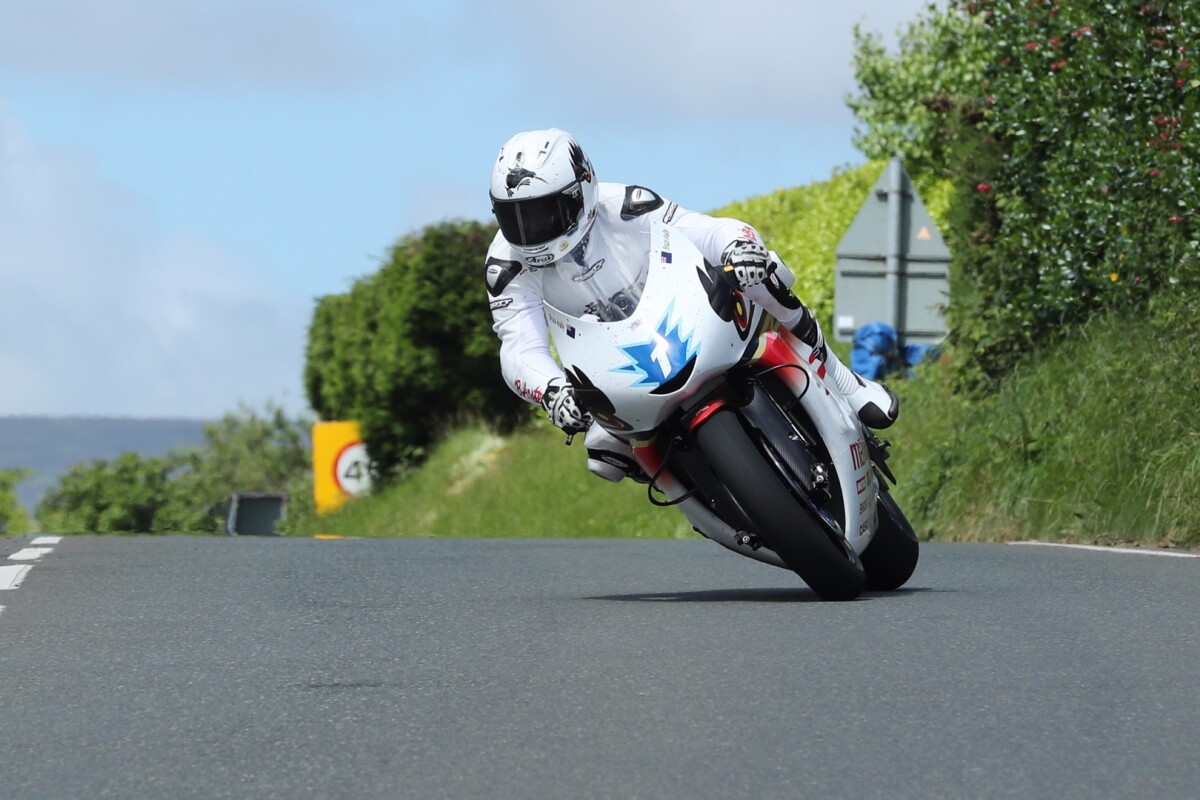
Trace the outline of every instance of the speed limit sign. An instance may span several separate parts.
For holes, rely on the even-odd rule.
[[[316,423],[313,427],[313,447],[314,497],[318,513],[324,513],[338,508],[351,498],[369,494],[371,487],[371,463],[357,423],[345,421]]]
[[[357,441],[345,445],[338,454],[334,462],[333,471],[333,478],[338,488],[347,494],[354,496],[360,496],[368,494],[371,487],[370,464],[364,443]]]

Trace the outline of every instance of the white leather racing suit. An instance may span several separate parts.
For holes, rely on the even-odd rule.
[[[646,188],[633,185],[600,182],[596,218],[589,234],[576,250],[544,268],[527,267],[499,232],[488,249],[486,264],[486,279],[495,331],[501,341],[500,357],[503,376],[511,389],[531,403],[539,404],[551,378],[565,378],[565,372],[552,356],[543,308],[542,276],[550,268],[564,273],[563,278],[581,276],[602,261],[642,265],[649,256],[651,222],[667,223],[687,236],[711,264],[721,264],[723,251],[735,240],[763,241],[749,224],[730,218],[717,218],[682,208]],[[746,298],[760,305],[786,326],[799,317],[802,310],[784,307],[769,291],[765,283],[746,289]],[[779,275],[785,284],[791,284],[791,274]]]
[[[543,306],[543,277],[547,270],[558,270],[563,279],[586,280],[585,275],[613,262],[639,266],[647,261],[650,247],[650,227],[653,222],[668,224],[688,237],[710,264],[722,264],[724,250],[737,240],[763,243],[756,229],[741,220],[714,217],[679,207],[649,189],[640,186],[600,182],[596,218],[588,235],[573,251],[546,267],[528,267],[499,231],[486,254],[486,280],[495,331],[501,341],[500,357],[503,377],[512,390],[532,404],[540,404],[550,380],[566,378],[563,368],[553,359]],[[633,463],[628,445],[593,423],[584,441],[589,453],[589,468],[600,477],[615,481],[620,479]],[[787,327],[803,315],[803,307],[784,306],[763,283],[746,289],[746,298],[759,305]],[[793,279],[783,264],[778,265],[778,280],[789,287]],[[622,469],[613,469],[613,462],[623,464]]]

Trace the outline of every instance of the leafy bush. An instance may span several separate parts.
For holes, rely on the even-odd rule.
[[[187,460],[184,456],[169,456],[165,458],[143,458],[135,452],[125,452],[111,461],[97,460],[72,467],[47,494],[38,506],[37,517],[42,529],[56,533],[117,532],[149,532],[163,530],[156,523],[159,512],[167,503],[167,486],[173,473],[183,468]],[[186,530],[196,529],[187,525]]]
[[[173,452],[162,458],[146,458],[129,451],[110,461],[99,460],[77,465],[67,472],[39,504],[36,515],[43,530],[57,533],[174,532],[223,532],[231,493],[280,492],[288,494],[301,512],[311,504],[311,466],[307,421],[288,419],[279,408],[268,406],[265,417],[247,409],[205,426],[206,443],[204,449]]]
[[[941,128],[928,119],[914,128],[911,114],[875,100],[857,108],[875,143],[886,143],[892,132],[914,129],[939,142],[947,171],[955,179],[958,202],[948,237],[954,256],[949,320],[962,378],[968,386],[985,386],[1005,373],[1025,352],[1102,309],[1140,309],[1155,291],[1198,280],[1200,248],[1194,215],[1200,191],[1200,136],[1194,135],[1199,81],[1189,50],[1200,33],[1195,3],[1165,0],[1137,4],[1087,0],[1063,4],[1055,0],[954,2],[942,16],[932,11],[916,25],[924,34],[906,38],[901,47],[970,29],[967,58],[983,58],[976,87],[965,86],[971,69],[951,71],[956,98],[943,105]],[[868,101],[885,94],[877,89],[890,69],[929,61],[915,52],[892,58],[860,42],[858,75]],[[937,69],[916,74],[907,86],[916,98],[947,89]],[[943,54],[954,51],[952,42],[942,41],[934,49]]]
[[[14,488],[29,475],[27,470],[6,469],[0,471],[0,534],[20,534],[28,532],[31,526],[28,517],[18,501]]]
[[[447,222],[425,228],[421,233],[403,238],[391,251],[388,262],[376,273],[356,281],[348,294],[320,298],[309,331],[305,378],[307,395],[314,410],[325,420],[358,420],[376,469],[385,477],[418,462],[441,433],[464,419],[478,419],[502,431],[527,418],[526,404],[505,385],[499,367],[499,342],[491,330],[491,318],[483,287],[483,263],[496,227],[475,222]]]
[[[911,176],[932,175],[950,177],[953,173],[953,141],[946,124],[947,116],[976,101],[985,66],[989,60],[987,31],[968,13],[939,13],[932,3],[902,34],[896,56],[889,55],[879,35],[856,25],[853,63],[860,93],[847,96],[847,103],[859,121],[851,141],[869,159],[883,161],[899,156]]]

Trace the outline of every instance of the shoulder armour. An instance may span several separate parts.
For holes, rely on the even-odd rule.
[[[489,257],[486,262],[486,282],[490,296],[496,298],[523,269],[523,264],[518,261],[503,260],[493,257]]]
[[[621,212],[621,218],[626,221],[650,212],[662,206],[664,202],[662,198],[653,191],[644,187],[633,185],[628,185],[625,191],[625,197]]]

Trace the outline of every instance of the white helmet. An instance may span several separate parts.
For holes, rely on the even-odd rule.
[[[492,171],[490,189],[493,211],[504,237],[530,267],[547,266],[573,250],[586,236],[595,218],[598,189],[592,164],[578,143],[566,131],[551,129],[518,133],[502,146]]]

